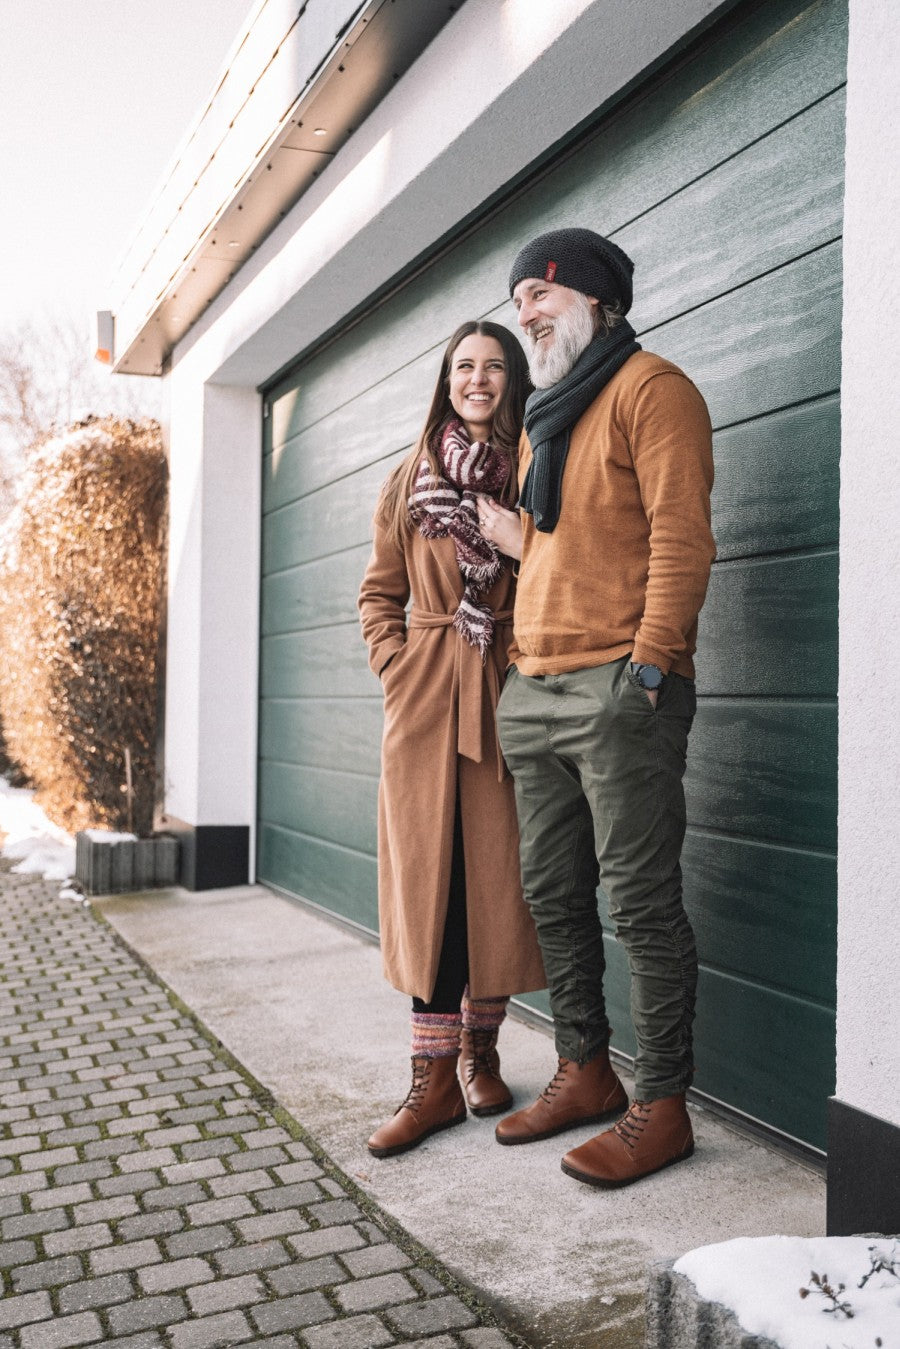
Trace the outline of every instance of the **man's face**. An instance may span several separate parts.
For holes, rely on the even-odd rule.
[[[513,293],[513,301],[518,313],[518,321],[528,338],[530,377],[536,388],[550,387],[566,376],[594,336],[597,300],[560,284],[527,277],[518,283]]]

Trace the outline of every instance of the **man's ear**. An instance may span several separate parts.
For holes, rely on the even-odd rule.
[[[596,310],[599,306],[599,301],[596,297],[590,296],[586,296],[588,302],[592,308]]]

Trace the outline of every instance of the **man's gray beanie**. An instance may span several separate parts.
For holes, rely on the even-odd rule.
[[[632,284],[633,262],[618,245],[591,230],[575,227],[555,230],[538,236],[520,250],[513,264],[509,280],[510,296],[521,280],[535,278],[558,283],[609,304],[618,301],[624,314],[631,308],[633,295]]]

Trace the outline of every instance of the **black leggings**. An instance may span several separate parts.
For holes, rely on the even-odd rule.
[[[453,845],[447,912],[437,975],[431,1000],[427,1003],[418,998],[413,997],[413,1011],[417,1013],[451,1014],[459,1013],[462,997],[468,981],[469,972],[464,855],[459,797],[457,792],[454,826]]]

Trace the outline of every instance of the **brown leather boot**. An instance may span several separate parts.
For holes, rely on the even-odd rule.
[[[412,1056],[412,1082],[409,1093],[392,1118],[379,1128],[368,1140],[368,1149],[377,1157],[388,1157],[411,1149],[433,1134],[462,1123],[467,1117],[466,1105],[456,1076],[457,1055],[437,1058]]]
[[[573,1127],[602,1120],[625,1109],[628,1101],[627,1094],[609,1062],[608,1050],[604,1048],[596,1057],[579,1066],[575,1061],[560,1057],[556,1074],[534,1104],[510,1115],[498,1123],[495,1133],[498,1142],[507,1145],[523,1144],[550,1137]]]
[[[566,1154],[562,1161],[562,1171],[580,1181],[603,1188],[614,1188],[626,1185],[690,1157],[694,1150],[692,1128],[683,1093],[649,1102],[635,1101],[622,1119],[613,1127]]]
[[[476,1116],[489,1116],[507,1109],[512,1103],[512,1095],[501,1077],[499,1056],[496,1047],[498,1035],[498,1029],[470,1029],[463,1027],[461,1034],[460,1075],[467,1104]]]

